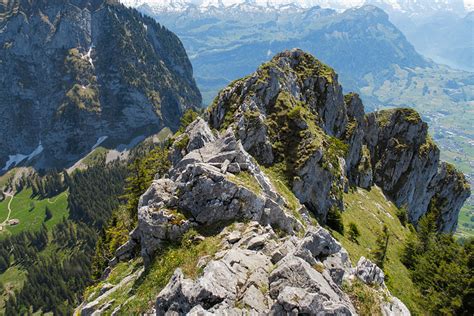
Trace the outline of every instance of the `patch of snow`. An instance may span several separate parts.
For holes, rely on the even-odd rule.
[[[44,147],[43,148],[42,144],[40,140],[38,147],[29,155],[28,156],[28,161],[37,156],[43,151]]]
[[[91,65],[93,69],[94,67],[93,61],[91,55],[91,54],[94,47],[94,45],[91,45],[86,54],[82,54],[81,58],[88,61]]]
[[[236,8],[247,11],[264,10],[282,10],[294,8],[310,8],[316,6],[320,6],[324,8],[329,8],[341,11],[362,6],[366,4],[370,4],[394,11],[413,14],[422,14],[425,12],[448,11],[456,11],[463,10],[467,12],[474,10],[474,0],[119,0],[127,6],[136,8],[141,6],[146,5],[155,12],[183,12],[191,6],[199,8],[203,12],[217,9],[232,8]]]
[[[7,170],[13,165],[17,165],[28,157],[27,155],[20,154],[17,154],[13,155],[9,155],[9,159],[6,163],[4,169],[3,167],[2,171],[6,171]]]
[[[20,163],[25,160],[29,161],[40,154],[43,150],[44,148],[41,143],[41,141],[40,140],[39,144],[34,151],[27,155],[23,154],[19,154],[9,155],[9,158],[5,165],[2,169],[2,171],[7,171],[10,167],[18,165]]]
[[[101,138],[100,136],[94,146],[92,146],[91,150],[94,150],[96,148],[108,138],[108,136],[101,136]]]
[[[142,21],[142,24],[146,32],[148,30],[148,26],[144,23]]]

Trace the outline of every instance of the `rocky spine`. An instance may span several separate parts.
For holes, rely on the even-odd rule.
[[[383,271],[363,256],[354,267],[345,249],[321,226],[333,211],[343,211],[343,192],[353,186],[368,188],[377,185],[400,206],[406,206],[413,224],[426,212],[436,212],[440,231],[450,231],[455,227],[457,212],[468,195],[469,189],[463,176],[449,165],[439,162],[439,151],[428,135],[426,125],[413,110],[401,109],[365,114],[361,100],[354,94],[344,95],[333,70],[299,49],[281,53],[251,75],[232,84],[220,93],[204,119],[199,118],[188,126],[184,133],[175,137],[170,156],[173,165],[168,174],[156,180],[141,198],[138,211],[138,226],[130,235],[129,241],[119,248],[111,264],[130,259],[138,249],[147,266],[166,243],[180,240],[189,230],[208,232],[218,228],[219,251],[215,255],[201,258],[198,265],[201,272],[195,279],[187,278],[179,268],[157,297],[153,310],[157,315],[186,314],[192,315],[251,314],[295,315],[299,313],[349,315],[358,313],[344,285],[359,282],[369,285],[377,294],[380,311],[383,315],[410,315],[409,311],[401,301],[391,295],[385,285]],[[113,287],[93,301],[84,303],[81,308],[84,315],[107,309],[106,299]],[[190,242],[197,242],[206,238],[195,234]]]

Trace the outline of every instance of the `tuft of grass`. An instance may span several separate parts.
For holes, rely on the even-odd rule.
[[[285,167],[283,163],[279,163],[267,168],[268,167],[261,167],[263,171],[267,176],[270,180],[273,186],[277,191],[279,195],[283,197],[286,202],[286,206],[292,213],[292,215],[302,223],[304,223],[302,216],[299,212],[301,205],[299,201],[291,190],[289,183],[284,171]],[[312,220],[316,221],[313,217]]]
[[[314,264],[313,267],[314,269],[320,273],[323,273],[325,268],[323,264],[318,262],[319,263]]]
[[[381,305],[380,294],[369,286],[363,283],[363,282],[356,278],[352,282],[351,284],[345,283],[343,285],[343,289],[349,296],[351,300],[359,315],[366,315],[377,316],[381,315]]]
[[[176,141],[174,145],[179,149],[181,150],[187,147],[187,146],[189,142],[189,135],[185,134],[181,137],[181,139],[177,141]]]
[[[230,180],[240,185],[242,185],[259,196],[262,192],[262,188],[261,187],[255,178],[250,172],[246,171],[243,171],[239,173],[234,175],[235,174],[229,174]]]

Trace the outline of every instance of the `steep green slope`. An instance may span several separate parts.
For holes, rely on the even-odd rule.
[[[411,233],[408,227],[403,226],[397,216],[398,209],[383,193],[378,187],[373,187],[370,191],[358,188],[352,190],[348,193],[344,194],[344,202],[346,209],[342,214],[342,218],[346,231],[344,235],[334,231],[332,232],[336,237],[348,251],[352,261],[357,262],[361,256],[368,258],[372,258],[372,252],[376,247],[376,242],[377,238],[381,233],[383,226],[387,225],[389,232],[389,242],[386,263],[383,270],[386,274],[386,283],[392,293],[403,301],[415,315],[423,313],[417,303],[421,294],[415,289],[408,270],[400,260],[401,254],[405,243],[410,233]],[[360,234],[356,242],[350,240],[347,231],[350,223],[356,224]]]

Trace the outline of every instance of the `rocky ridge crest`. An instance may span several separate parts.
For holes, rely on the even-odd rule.
[[[130,235],[130,240],[119,249],[110,265],[131,259],[138,248],[146,266],[150,264],[152,257],[170,242],[179,241],[191,228],[206,233],[218,227],[226,227],[218,234],[219,250],[215,255],[200,258],[197,268],[202,271],[196,280],[186,277],[181,269],[176,269],[169,282],[157,297],[152,313],[158,315],[220,315],[269,314],[273,315],[305,313],[311,315],[357,315],[356,309],[349,296],[345,293],[343,282],[362,282],[371,286],[378,296],[381,312],[385,315],[410,315],[409,311],[403,303],[391,295],[384,283],[384,274],[376,265],[363,257],[357,266],[353,267],[346,251],[331,235],[327,230],[320,226],[302,204],[289,200],[262,170],[257,163],[245,150],[230,128],[220,133],[211,130],[205,121],[198,117],[174,143],[171,154],[174,164],[167,175],[160,175],[140,199],[138,213],[138,226]],[[106,312],[112,303],[107,298],[121,286],[122,282],[115,287],[105,288],[98,298],[81,306],[81,315]],[[199,242],[206,237],[197,234],[191,242]],[[121,307],[116,307],[113,313],[119,313]]]
[[[413,110],[401,109],[365,114],[361,100],[354,93],[344,96],[334,71],[299,49],[281,53],[255,73],[232,84],[221,92],[209,110],[206,120],[199,118],[190,124],[182,134],[176,135],[170,149],[171,168],[167,174],[157,176],[150,187],[140,198],[137,227],[130,235],[129,241],[117,250],[110,266],[132,258],[138,250],[146,265],[170,242],[180,241],[187,232],[194,230],[203,235],[193,235],[191,242],[205,241],[205,235],[217,229],[220,242],[217,254],[201,258],[198,263],[199,275],[193,279],[185,276],[179,268],[158,295],[153,311],[156,315],[222,315],[265,314],[356,315],[357,311],[345,285],[361,282],[377,293],[382,315],[410,315],[409,311],[401,301],[391,295],[384,283],[384,272],[363,256],[354,268],[347,252],[318,221],[323,223],[343,208],[343,192],[353,186],[368,188],[377,185],[399,205],[406,205],[412,222],[428,211],[437,212],[439,229],[447,232],[455,227],[455,217],[469,190],[463,176],[449,165],[439,162],[439,151],[427,134],[427,126]],[[98,298],[81,306],[84,316],[107,307]]]
[[[335,208],[343,209],[342,193],[352,186],[369,188],[376,183],[400,207],[406,207],[411,222],[416,224],[421,216],[430,210],[430,204],[436,200],[440,231],[451,232],[455,230],[460,207],[470,195],[469,186],[463,174],[457,171],[450,165],[440,162],[439,149],[428,134],[428,126],[413,109],[395,109],[365,114],[363,105],[357,94],[344,95],[333,70],[302,50],[293,50],[280,53],[248,77],[237,81],[221,91],[208,112],[211,127],[219,130],[231,126],[244,148],[261,164],[267,166],[281,165],[294,193],[305,206],[325,222],[329,211]]]

